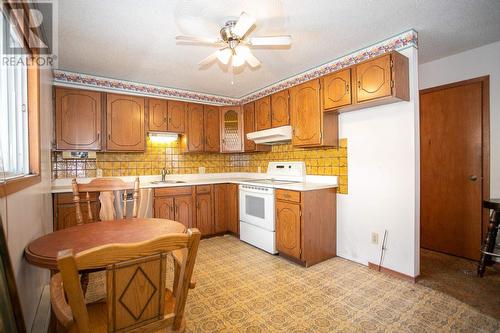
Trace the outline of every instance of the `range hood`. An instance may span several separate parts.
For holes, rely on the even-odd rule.
[[[291,126],[282,126],[280,127],[274,128],[253,132],[247,134],[247,139],[254,141],[257,144],[265,144],[270,145],[286,143],[292,140],[292,130]]]

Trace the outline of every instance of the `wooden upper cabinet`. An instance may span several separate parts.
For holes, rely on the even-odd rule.
[[[204,114],[203,105],[191,103],[187,103],[187,120],[188,118],[187,143],[188,151],[193,152],[200,152],[204,150]]]
[[[160,99],[148,98],[148,127],[149,131],[168,131],[168,113],[167,100]]]
[[[168,132],[183,133],[185,132],[186,105],[185,102],[178,101],[174,101],[168,100]]]
[[[391,95],[391,59],[390,55],[386,55],[360,64],[356,66],[357,92],[357,102],[361,102],[379,98],[386,97]]]
[[[56,99],[55,103],[56,111],[55,117],[56,125],[56,148],[62,150],[68,149],[101,150],[101,101],[102,95],[98,92],[88,91],[75,89],[55,88],[55,93]]]
[[[204,150],[208,152],[220,152],[220,114],[219,107],[215,106],[205,105],[204,108],[204,146]]]
[[[291,122],[293,129],[292,143],[298,146],[319,145],[321,142],[321,116],[322,112],[320,104],[320,87],[319,80],[313,80],[294,87],[290,88],[290,106]]]
[[[125,95],[111,94],[107,94],[107,106],[106,110],[107,118],[107,151],[145,151],[145,144],[144,99],[145,98]]]
[[[273,128],[276,127],[285,126],[290,124],[289,107],[289,90],[285,90],[271,95],[271,124]]]
[[[280,201],[276,201],[276,245],[278,252],[300,259],[301,257],[301,208],[299,204],[284,202]]]
[[[244,151],[254,151],[256,146],[255,142],[247,139],[246,135],[255,131],[255,106],[254,102],[253,102],[243,105],[244,121]]]
[[[221,152],[243,152],[243,114],[242,110],[240,106],[223,106],[220,109],[221,118],[220,116],[221,126]]]
[[[292,142],[294,146],[314,147],[325,146],[338,146],[338,113],[323,113],[320,98],[320,83],[318,78],[304,83],[294,87],[290,88],[290,112],[291,124],[293,129]]]
[[[352,101],[351,76],[351,68],[343,70],[330,74],[321,78],[321,82],[323,98],[323,110],[333,110],[346,105],[351,105]]]
[[[255,102],[255,116],[256,130],[258,131],[267,129],[271,128],[271,99],[269,95],[256,101]]]

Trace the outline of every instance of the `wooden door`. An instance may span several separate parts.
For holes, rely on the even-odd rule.
[[[390,96],[391,94],[391,57],[389,54],[370,61],[364,62],[355,67],[357,83],[357,89],[356,98],[357,102],[362,102],[383,97]]]
[[[187,227],[193,227],[193,220],[192,216],[193,208],[193,200],[192,195],[180,195],[174,197],[174,205],[175,221],[179,222],[183,224]]]
[[[227,230],[235,234],[239,234],[239,188],[237,184],[228,184],[227,193],[227,208],[228,206],[227,212],[228,216],[227,217]]]
[[[204,135],[205,151],[210,152],[220,152],[220,121],[219,117],[220,115],[218,107],[214,106],[204,105]]]
[[[168,119],[168,113],[167,100],[150,98],[148,100],[148,127],[150,131],[168,131],[168,125],[167,127]]]
[[[145,151],[145,146],[144,99],[145,98],[125,95],[111,94],[107,94],[107,150],[112,151]]]
[[[303,146],[317,145],[321,144],[322,128],[322,112],[320,104],[320,88],[319,79],[313,80],[291,88],[290,91],[290,107],[291,123],[293,130],[292,141],[292,145]]]
[[[247,134],[255,131],[255,106],[254,102],[252,102],[247,104],[243,105],[244,119],[244,150],[247,151],[254,151],[256,146],[255,142],[246,138]]]
[[[321,80],[323,99],[323,109],[326,110],[336,109],[340,107],[345,106],[352,104],[351,75],[351,70],[349,67],[348,69],[342,70],[323,77]]]
[[[204,150],[204,116],[203,105],[200,104],[188,103],[187,106],[188,130],[187,133],[187,144],[189,152],[200,152]]]
[[[154,217],[157,218],[167,219],[171,220],[175,220],[174,209],[174,197],[159,197],[154,199]]]
[[[300,259],[301,255],[301,226],[300,205],[281,201],[276,201],[276,244],[278,252]]]
[[[241,107],[237,106],[225,106],[220,108],[221,118],[221,152],[243,152],[243,118],[242,111]]]
[[[271,95],[271,124],[273,128],[276,127],[285,126],[290,124],[289,109],[289,90],[285,90]]]
[[[186,109],[185,111],[186,103],[179,101],[174,101],[170,100],[168,103],[168,131],[178,133],[185,133],[185,127]]]
[[[200,231],[202,236],[208,236],[214,234],[214,223],[212,211],[212,198],[210,193],[205,194],[196,194],[196,226]]]
[[[228,194],[229,184],[215,184],[214,187],[214,233],[222,233],[227,231],[228,229],[227,225],[229,212],[229,204],[228,200],[229,198]]]
[[[101,93],[74,89],[56,88],[56,112],[55,116],[56,130],[56,145],[57,149],[70,149],[97,150],[101,150]]]
[[[482,215],[482,181],[483,177],[482,164],[482,130],[483,82],[476,80],[420,91],[420,114],[421,208],[421,247],[477,260],[480,254]]]
[[[256,130],[258,131],[271,128],[271,100],[269,95],[256,101],[255,102],[255,116]]]

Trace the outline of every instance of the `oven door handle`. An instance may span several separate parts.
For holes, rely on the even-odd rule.
[[[271,188],[270,187],[268,192],[264,192],[260,190],[256,190],[249,188],[240,188],[240,193],[243,194],[247,194],[245,193],[251,194],[253,195],[258,194],[261,196],[273,196],[274,194],[274,189]]]

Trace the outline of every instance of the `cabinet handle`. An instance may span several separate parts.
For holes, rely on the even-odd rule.
[[[100,141],[100,132],[98,132],[97,135],[97,141]]]
[[[111,133],[108,133],[108,140],[111,140]]]
[[[349,84],[346,84],[346,92],[349,93],[349,88],[350,90],[349,85]]]
[[[361,84],[359,80],[358,83],[358,89],[361,89]]]

